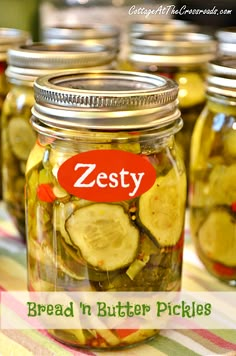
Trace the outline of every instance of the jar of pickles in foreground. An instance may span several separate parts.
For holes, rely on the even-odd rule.
[[[9,84],[6,79],[5,71],[7,67],[7,51],[11,48],[15,47],[21,44],[25,44],[26,42],[30,41],[30,36],[28,32],[16,29],[10,28],[0,28],[0,118],[1,116],[2,108],[4,100],[10,88]],[[0,168],[0,198],[2,198],[2,171]],[[0,162],[2,162],[1,153],[0,149]],[[0,121],[0,132],[2,126]],[[1,139],[0,142],[1,145]],[[0,136],[1,138],[1,133]]]
[[[181,129],[182,123],[177,105],[177,85],[169,79],[142,73],[113,71],[80,71],[82,72],[57,74],[37,79],[35,85],[36,102],[33,109],[32,125],[37,132],[38,139],[29,157],[26,168],[26,204],[28,263],[28,287],[34,291],[86,291],[90,292],[172,291],[180,290],[186,191],[186,178],[183,162],[176,151],[174,135]],[[108,330],[108,334],[100,330],[49,330],[53,336],[64,343],[85,348],[110,349],[126,347],[155,336],[158,330],[134,330],[128,335],[122,335],[115,330]]]
[[[210,62],[207,89],[208,101],[197,122],[192,136],[190,176],[191,181],[189,198],[191,225],[191,231],[198,255],[209,272],[220,279],[232,285],[236,285],[236,58],[221,59]]]
[[[58,44],[58,45],[39,43],[21,46],[18,48],[10,50],[8,56],[8,67],[6,73],[8,80],[11,84],[11,89],[4,102],[2,117],[2,134],[3,196],[8,210],[13,218],[17,228],[23,237],[25,237],[25,210],[24,197],[25,169],[30,150],[34,145],[36,139],[36,135],[30,124],[29,120],[31,116],[31,109],[34,103],[33,82],[39,76],[64,69],[95,68],[114,68],[116,59],[116,51],[111,49],[106,46],[98,45]]]
[[[193,32],[177,33],[173,26],[173,31],[160,33],[156,30],[152,33],[147,33],[143,25],[143,34],[138,36],[132,36],[132,31],[130,35],[130,47],[127,60],[121,68],[140,71],[154,74],[167,76],[177,82],[179,89],[179,105],[184,123],[183,129],[177,134],[176,139],[179,144],[187,169],[189,164],[189,155],[191,134],[196,120],[200,113],[205,103],[205,82],[206,66],[207,62],[215,57],[216,53],[216,41],[210,36],[206,34]],[[134,32],[134,27],[130,29]]]

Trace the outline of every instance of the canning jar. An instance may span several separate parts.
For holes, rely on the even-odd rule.
[[[220,279],[235,286],[236,280],[236,165],[236,58],[225,58],[209,62],[209,73],[207,83],[207,102],[205,107],[198,119],[192,136],[191,149],[190,179],[191,181],[189,198],[191,231],[198,255],[209,272]]]
[[[180,148],[188,171],[189,158],[190,140],[195,121],[204,106],[205,100],[205,81],[206,65],[209,60],[214,58],[216,53],[216,43],[210,35],[199,33],[175,33],[175,31],[164,33],[157,33],[157,31],[152,33],[145,33],[145,28],[143,26],[144,34],[137,36],[130,36],[129,54],[127,60],[121,68],[129,70],[136,70],[154,74],[164,75],[176,81],[179,87],[179,105],[184,123],[183,129],[175,136]]]
[[[118,28],[112,25],[106,24],[91,24],[87,24],[67,25],[62,26],[58,25],[57,26],[45,27],[42,31],[42,37],[44,42],[51,43],[63,43],[67,42],[72,43],[74,42],[91,43],[107,45],[118,50],[119,50],[119,44],[120,32]]]
[[[21,30],[10,28],[0,28],[0,118],[1,116],[3,102],[9,90],[9,84],[6,79],[5,72],[7,65],[7,52],[10,48],[15,47],[21,44],[23,44],[30,40],[30,35],[26,32]],[[0,169],[0,198],[2,198],[2,169]],[[0,162],[2,161],[1,156],[1,149],[0,152]],[[0,132],[1,130],[1,120],[0,122]],[[0,140],[1,145],[1,139]],[[0,137],[1,138],[1,133]]]
[[[29,120],[31,116],[31,109],[34,103],[33,81],[39,76],[51,73],[56,71],[75,68],[114,68],[116,56],[116,51],[111,49],[106,46],[97,45],[59,44],[33,43],[35,44],[20,46],[19,48],[9,50],[8,61],[8,67],[6,73],[8,80],[11,84],[11,89],[4,102],[2,117],[2,136],[3,196],[8,210],[14,220],[16,227],[24,238],[25,234],[25,210],[24,198],[25,168],[29,153],[35,142],[36,136],[30,124]]]
[[[128,33],[130,37],[139,37],[144,35],[145,34],[155,33],[156,34],[165,34],[169,33],[172,34],[181,33],[194,32],[198,31],[198,26],[189,22],[183,21],[182,20],[168,19],[160,17],[159,20],[155,19],[155,21],[141,21],[136,19],[136,21],[131,21],[129,24],[128,29]]]
[[[228,27],[219,29],[216,33],[216,37],[218,40],[218,52],[219,56],[236,56],[236,26],[234,27]]]
[[[181,286],[181,272],[186,191],[186,179],[184,165],[176,150],[174,134],[181,129],[182,121],[177,105],[177,85],[169,79],[142,73],[121,71],[83,71],[59,74],[38,78],[35,84],[35,94],[36,102],[33,108],[32,124],[38,135],[38,139],[28,159],[26,170],[26,205],[28,260],[28,288],[35,291],[96,291],[101,292],[118,291],[178,291]],[[106,349],[129,346],[155,335],[157,330],[136,330],[128,338],[111,329],[108,337],[99,330],[58,330],[50,331],[59,341],[76,346]]]

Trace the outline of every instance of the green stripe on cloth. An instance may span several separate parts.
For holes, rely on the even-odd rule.
[[[0,239],[0,256],[3,256],[8,257],[22,265],[24,267],[26,267],[26,253],[25,248],[15,248],[14,250],[10,250],[7,246],[3,245]],[[15,243],[13,242],[11,241],[11,243]]]
[[[67,347],[54,340],[55,339],[50,339],[48,335],[45,332],[45,335],[39,331],[35,330],[22,330],[22,331],[26,336],[30,338],[35,342],[37,342],[42,348],[42,346],[55,355],[60,356],[67,356],[76,355],[76,353],[72,350],[74,349],[67,351],[65,348]]]
[[[12,258],[6,256],[0,255],[0,277],[1,275],[0,283],[0,287],[2,287],[6,290],[15,290],[13,291],[27,290],[27,275],[26,268],[17,262]]]
[[[176,341],[174,341],[162,335],[158,335],[158,336],[148,344],[161,351],[168,355],[181,356],[199,356],[200,354],[193,351],[180,344]]]
[[[211,351],[211,355],[214,351],[214,353],[219,354],[223,354],[225,351],[225,349],[218,346],[214,344],[209,340],[203,337],[192,330],[179,330],[179,334],[180,333],[188,337],[192,340],[196,342],[200,345],[204,346],[206,348]]]
[[[214,330],[214,333],[225,340],[227,340],[229,342],[236,343],[236,330],[227,330],[229,329],[225,330],[219,329],[218,330]]]

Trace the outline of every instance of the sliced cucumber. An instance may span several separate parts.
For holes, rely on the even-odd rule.
[[[26,164],[25,173],[26,174],[34,167],[40,163],[42,161],[45,148],[44,147],[39,145],[40,144],[35,144],[33,148],[30,153]]]
[[[186,186],[186,182],[185,175],[183,174],[179,176],[174,169],[171,169],[167,175],[158,177],[152,187],[139,198],[138,221],[153,238],[153,240],[161,246],[174,246],[180,237],[183,229],[185,210]]]
[[[8,128],[9,141],[11,146],[12,151],[17,158],[21,160],[27,160],[31,150],[33,147],[36,141],[36,135],[33,130],[29,123],[26,119],[19,117],[13,117],[9,123]]]
[[[232,217],[227,211],[222,209],[218,209],[211,212],[201,227],[198,234],[200,247],[205,255],[210,258],[227,266],[236,266],[236,221]]]
[[[80,251],[84,259],[92,266],[100,270],[106,271],[110,271],[122,268],[132,263],[136,256],[139,243],[139,231],[130,221],[128,215],[120,205],[100,203],[96,203],[77,209],[67,220],[65,226],[72,242]]]
[[[78,208],[90,204],[90,202],[82,199],[75,199],[77,200],[72,200],[66,203],[61,202],[57,205],[55,206],[54,213],[54,224],[56,228],[61,234],[67,244],[72,245],[74,245],[73,244],[67,231],[65,228],[65,222],[74,211]]]

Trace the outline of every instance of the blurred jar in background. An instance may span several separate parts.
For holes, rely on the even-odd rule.
[[[191,231],[198,255],[209,272],[220,279],[232,285],[236,285],[236,58],[226,58],[210,62],[207,83],[207,103],[196,123],[192,137],[191,148],[190,179],[191,184],[189,198]]]
[[[15,47],[21,44],[25,44],[28,41],[30,41],[30,35],[28,32],[16,29],[10,28],[0,28],[0,118],[1,116],[2,108],[5,97],[10,88],[9,84],[6,79],[5,71],[7,66],[7,52],[9,48]],[[0,167],[0,198],[2,198],[2,167]],[[2,162],[1,155],[0,151],[0,162]],[[0,131],[1,129],[1,120],[0,122]]]
[[[108,47],[99,45],[93,45],[60,44],[56,45],[40,43],[32,43],[34,44],[22,46],[16,49],[10,49],[8,57],[8,67],[6,72],[9,83],[11,83],[11,88],[3,104],[2,121],[2,141],[3,187],[3,197],[9,212],[13,218],[16,226],[23,238],[25,234],[24,191],[26,162],[30,152],[35,143],[36,137],[29,121],[31,114],[31,109],[34,103],[33,82],[39,76],[67,69],[90,68],[114,68],[116,56],[116,51],[112,50]]]
[[[216,36],[218,40],[218,52],[220,56],[224,56],[222,55],[229,56],[236,56],[236,27],[229,27],[220,29],[216,32]]]
[[[196,25],[185,21],[170,19],[159,19],[159,21],[131,21],[128,27],[128,33],[129,37],[137,37],[141,36],[145,34],[154,33],[158,34],[157,33],[161,34],[165,33],[177,33],[190,32],[194,32],[198,31],[199,27]]]
[[[124,63],[124,69],[134,70],[163,75],[173,79],[179,86],[179,105],[184,123],[183,129],[176,135],[176,140],[180,147],[187,168],[188,170],[189,159],[190,141],[193,128],[196,120],[204,105],[206,97],[205,94],[205,82],[206,66],[207,62],[216,56],[216,42],[210,35],[199,33],[179,33],[169,32],[167,33],[148,33],[138,37],[130,37],[130,47],[126,63]]]
[[[160,6],[169,5],[172,3],[167,0],[162,1],[150,0],[103,0],[99,1],[95,0],[42,0],[40,4],[40,31],[42,37],[45,28],[59,26],[65,27],[87,25],[91,26],[95,24],[110,25],[117,27],[119,29],[121,36],[120,45],[120,58],[124,58],[127,50],[127,30],[130,22],[138,20],[143,21],[144,19],[157,21],[159,18],[163,22],[170,18],[170,15],[159,12],[154,15],[149,14],[151,10],[156,10]]]
[[[51,43],[73,43],[77,42],[92,45],[100,44],[104,45],[109,46],[119,52],[120,42],[120,33],[119,28],[111,25],[93,24],[83,24],[75,26],[64,26],[46,27],[42,32],[42,37],[44,42]]]

